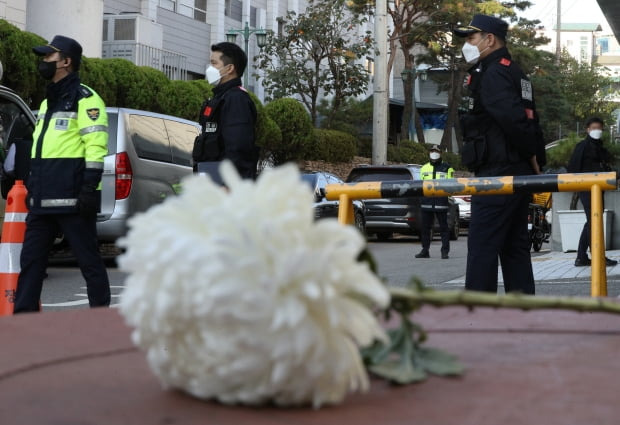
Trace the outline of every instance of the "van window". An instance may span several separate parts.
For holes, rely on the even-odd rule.
[[[11,99],[0,98],[0,143],[4,148],[8,148],[8,145],[17,140],[32,140],[33,127],[31,119],[28,118],[23,110]]]
[[[172,155],[163,119],[152,117],[133,114],[129,116],[129,128],[132,140],[137,154],[140,158],[164,162],[172,162]]]
[[[199,134],[199,130],[196,126],[189,124],[171,120],[164,120],[168,135],[172,152],[172,161],[176,164],[186,166],[191,166],[193,144],[195,137]]]

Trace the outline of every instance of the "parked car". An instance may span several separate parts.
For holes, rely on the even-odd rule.
[[[315,196],[314,209],[316,219],[328,218],[338,218],[338,213],[339,201],[330,201],[325,198],[325,186],[328,184],[334,184],[343,183],[343,181],[334,175],[326,172],[304,172],[301,176],[302,180],[310,186]],[[353,201],[354,208],[355,226],[365,235],[365,204],[361,201]]]
[[[192,159],[191,155],[194,138],[200,133],[200,125],[195,122],[171,116],[144,111],[121,108],[106,108],[109,120],[108,156],[104,158],[104,170],[102,180],[102,196],[101,211],[98,215],[97,229],[100,240],[112,242],[127,233],[127,220],[136,213],[144,211],[181,191],[181,180],[192,173]]]
[[[106,108],[109,120],[108,128],[109,132],[108,154],[104,159],[104,169],[102,179],[101,210],[98,216],[97,228],[99,239],[106,242],[113,242],[127,233],[127,220],[136,213],[146,210],[152,206],[179,192],[181,180],[192,173],[191,154],[194,139],[201,129],[198,123],[171,116],[144,111],[121,108]],[[22,99],[13,91],[6,87],[0,86],[0,140],[4,153],[10,144],[21,140],[31,142],[32,133],[34,128],[35,116]],[[4,215],[4,201],[0,206],[2,220]]]
[[[454,201],[456,202],[459,207],[459,223],[461,228],[468,228],[471,220],[471,197],[468,195],[463,195],[461,196],[453,196]]]
[[[368,235],[374,234],[381,240],[386,240],[392,237],[394,233],[420,236],[421,217],[420,212],[420,197],[410,197],[408,198],[368,199],[364,201],[366,209],[366,231]],[[353,169],[345,181],[352,183],[367,182],[403,181],[407,180],[411,181],[420,179],[420,165],[412,164],[408,165],[372,166],[360,166]],[[449,201],[448,221],[451,241],[459,238],[459,218],[458,206],[450,196]],[[435,222],[434,233],[439,231],[437,222]]]

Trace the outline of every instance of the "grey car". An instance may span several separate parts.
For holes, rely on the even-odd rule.
[[[182,179],[192,173],[191,153],[195,136],[199,134],[200,128],[198,123],[171,116],[144,111],[121,108],[106,108],[109,119],[109,133],[108,154],[104,160],[104,171],[102,181],[102,202],[97,225],[100,241],[113,242],[127,233],[127,220],[136,213],[146,210],[152,206],[179,192]],[[3,154],[11,143],[31,143],[35,120],[35,116],[22,99],[12,90],[0,85],[0,141]],[[0,205],[0,213],[3,221],[5,207],[3,199]]]
[[[198,123],[171,116],[144,111],[121,108],[107,108],[109,120],[109,130],[108,155],[104,160],[104,171],[102,181],[102,200],[101,211],[98,216],[98,233],[100,240],[112,242],[127,233],[127,220],[136,213],[144,211],[181,191],[181,180],[192,173],[192,162],[191,155],[194,139],[201,131]]]

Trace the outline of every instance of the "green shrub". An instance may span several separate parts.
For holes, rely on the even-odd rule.
[[[347,162],[352,160],[356,153],[356,139],[350,134],[345,132],[334,130],[318,129],[314,129],[314,141],[308,150],[307,159],[322,160],[329,162]]]
[[[80,70],[80,78],[83,84],[87,85],[97,92],[107,106],[117,107],[128,106],[118,102],[117,96],[118,92],[117,88],[118,84],[118,80],[112,69],[108,65],[108,59],[89,58],[83,57]]]
[[[190,118],[196,121],[205,95],[203,94],[197,85],[192,85],[189,81],[173,80],[162,88],[157,94],[157,101],[161,107],[164,114],[185,118]]]
[[[159,100],[157,94],[163,91],[170,83],[170,81],[163,72],[147,66],[136,66],[136,72],[137,76],[135,85],[129,88],[127,96],[127,107],[135,109],[146,110],[154,112],[163,113],[164,109]],[[193,112],[197,116],[199,111]],[[191,117],[183,117],[188,119]]]
[[[37,69],[40,58],[35,55],[32,50],[33,47],[46,44],[48,42],[36,34],[19,30],[18,28],[4,20],[0,20],[0,61],[2,61],[4,73],[2,81],[2,84],[14,90],[33,108],[38,108],[45,95],[45,87],[47,82],[40,77]]]
[[[262,161],[269,158],[271,149],[275,146],[279,146],[282,141],[282,134],[276,122],[272,120],[266,112],[263,105],[256,95],[250,92],[250,95],[255,104],[257,112],[256,133],[256,144],[261,147],[261,151],[260,160]]]
[[[362,136],[357,138],[357,155],[368,158],[372,158],[372,137]]]
[[[403,140],[398,146],[392,145],[388,145],[387,154],[387,160],[392,162],[412,164],[423,164],[429,161],[428,148],[423,144],[408,140]]]
[[[552,169],[556,169],[566,167],[576,145],[580,140],[576,133],[571,133],[568,137],[559,141],[557,145],[547,150],[546,155],[547,163],[545,168]]]
[[[442,152],[442,157],[443,161],[447,162],[454,170],[466,170],[466,167],[463,166],[461,162],[461,158],[459,154],[451,152]]]
[[[279,144],[277,140],[271,140],[264,147],[275,165],[279,165],[291,161],[304,159],[308,148],[311,144],[314,136],[313,132],[313,128],[310,116],[302,104],[296,100],[288,98],[282,98],[269,103],[265,106],[265,110],[268,116],[276,123],[280,130],[282,137]]]

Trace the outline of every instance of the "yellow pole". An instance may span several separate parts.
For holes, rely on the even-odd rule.
[[[603,197],[600,185],[594,184],[591,188],[591,243],[590,245],[592,258],[591,265],[591,271],[592,275],[591,282],[591,295],[594,297],[607,296],[607,290],[605,256],[603,224]]]
[[[348,194],[340,194],[339,199],[338,220],[340,224],[354,224],[354,216],[353,205],[352,200]]]

